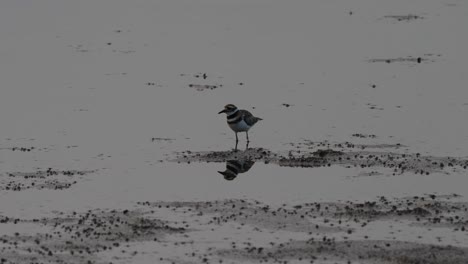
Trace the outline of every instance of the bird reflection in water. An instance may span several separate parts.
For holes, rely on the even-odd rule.
[[[238,175],[239,174],[244,173],[250,170],[253,165],[254,165],[255,161],[248,159],[243,158],[245,159],[230,160],[226,161],[226,170],[224,171],[219,171],[217,172],[223,175],[225,180],[230,181],[234,180]]]

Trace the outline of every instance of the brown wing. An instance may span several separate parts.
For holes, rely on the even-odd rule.
[[[263,119],[253,116],[249,111],[243,110],[239,110],[242,111],[242,115],[245,122],[250,126],[252,126],[260,120],[262,120]]]

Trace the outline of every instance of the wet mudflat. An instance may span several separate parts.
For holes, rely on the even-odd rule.
[[[468,58],[465,20],[467,5],[461,1],[420,0],[410,1],[277,1],[137,1],[36,1],[0,1],[0,263],[352,263],[417,264],[468,263],[468,140],[466,72]],[[234,152],[235,136],[218,113],[227,104],[234,104],[263,119],[249,133],[251,144],[245,148],[245,133],[239,133],[239,150]]]
[[[54,211],[37,218],[0,215],[0,225],[5,227],[0,238],[2,263],[123,263],[128,262],[201,263],[285,263],[410,263],[465,263],[468,256],[468,204],[460,194],[422,193],[405,197],[379,196],[372,199],[324,201],[301,197],[305,202],[286,200],[282,204],[252,199],[255,195],[245,192],[242,198],[202,200],[198,199],[134,200],[116,209],[99,207],[87,210],[77,207],[71,210]],[[293,149],[274,152],[260,147],[234,151],[183,151],[170,153],[160,164],[186,164],[190,167],[205,164],[218,164],[217,168],[226,168],[217,172],[229,188],[236,188],[235,183],[245,181],[250,177],[260,177],[269,180],[268,174],[262,173],[262,166],[273,166],[290,170],[294,175],[296,169],[305,170],[340,167],[346,170],[354,170],[355,176],[342,178],[349,183],[355,178],[365,181],[372,178],[417,176],[421,180],[433,174],[437,177],[444,177],[466,171],[465,158],[424,156],[408,152],[405,146],[388,144],[370,145],[305,141],[301,143],[287,144]],[[87,177],[97,172],[68,172],[49,169],[34,174],[17,172],[7,176],[14,179],[19,186],[24,181],[35,187],[47,177],[67,178],[76,175]],[[322,181],[315,175],[305,174],[313,183]],[[29,188],[19,189],[4,190],[29,192]],[[29,226],[29,232],[22,232],[22,226]],[[18,228],[11,232],[5,231],[13,226]],[[261,167],[254,174],[250,169]],[[57,187],[53,191],[65,191]]]

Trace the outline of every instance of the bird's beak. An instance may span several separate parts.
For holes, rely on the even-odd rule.
[[[223,110],[218,113],[219,114],[227,112],[226,111],[226,109],[223,109]]]

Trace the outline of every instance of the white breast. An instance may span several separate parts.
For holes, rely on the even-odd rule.
[[[247,123],[243,120],[240,121],[240,122],[233,124],[229,124],[230,127],[233,131],[237,132],[248,131],[250,128],[250,126],[246,124]]]

